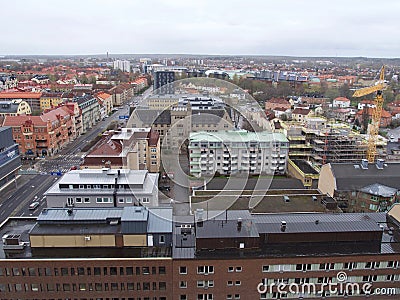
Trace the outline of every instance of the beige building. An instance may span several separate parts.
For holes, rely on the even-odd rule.
[[[62,95],[62,93],[43,93],[40,99],[40,110],[44,110],[54,108],[52,107],[57,107],[59,104],[63,102]]]
[[[175,105],[168,110],[137,109],[133,112],[133,116],[128,122],[127,126],[133,128],[146,127],[150,127],[159,133],[161,141],[161,146],[165,149],[178,149],[183,142],[189,138],[189,133],[202,131],[209,132],[215,132],[223,130],[232,130],[234,127],[233,123],[228,113],[224,108],[214,109],[192,109],[190,105],[185,106]]]
[[[103,137],[89,152],[84,158],[84,162],[81,168],[101,168],[105,167],[112,168],[127,168],[131,170],[147,170],[154,173],[159,172],[160,164],[160,140],[158,132],[154,131],[149,128],[123,128],[117,131],[112,131],[105,133]]]
[[[31,109],[28,103],[27,102],[20,99],[16,100],[12,100],[0,101],[0,116],[5,116],[30,115],[31,113]]]

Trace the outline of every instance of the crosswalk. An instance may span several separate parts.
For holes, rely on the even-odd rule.
[[[64,174],[65,173],[69,171],[74,166],[78,168],[81,163],[81,156],[78,154],[63,154],[65,155],[60,155],[55,158],[41,161],[35,165],[36,168],[38,172],[49,174],[53,172],[60,172]]]

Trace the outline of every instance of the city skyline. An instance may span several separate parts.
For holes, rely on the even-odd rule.
[[[94,1],[59,3],[55,5],[51,1],[27,2],[21,0],[8,3],[6,9],[9,13],[3,15],[3,23],[12,25],[12,29],[3,33],[3,43],[0,55],[61,55],[113,53],[183,54],[242,55],[335,56],[398,57],[400,47],[393,38],[400,27],[395,23],[396,15],[400,10],[400,3],[393,1],[386,1],[384,6],[372,1],[338,1],[324,5],[321,1],[309,1],[305,4],[291,1],[246,3],[235,1],[214,3],[210,1],[195,2],[173,1],[134,2],[121,0],[111,3],[104,1]]]

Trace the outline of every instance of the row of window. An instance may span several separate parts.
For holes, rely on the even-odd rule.
[[[0,292],[27,292],[31,291],[36,292],[44,292],[61,291],[65,292],[74,291],[119,291],[129,290],[127,291],[138,290],[148,291],[153,290],[166,290],[166,282],[137,282],[136,284],[132,282],[124,283],[117,283],[112,283],[77,283],[55,283],[41,284],[37,283],[27,284],[19,284],[21,283],[13,284],[0,284]]]
[[[75,267],[67,268],[48,268],[50,267],[42,268],[20,268],[16,267],[10,268],[0,268],[0,276],[75,276],[108,275],[153,275],[158,274],[162,275],[166,274],[166,266],[152,267],[145,266],[143,267],[92,267],[94,268],[89,267],[85,268],[83,267],[73,268]]]
[[[300,264],[292,265],[288,264],[284,265],[262,265],[262,272],[269,272],[292,271],[309,271],[314,270],[312,271],[321,270],[339,270],[346,269],[344,270],[363,269],[388,268],[396,268],[400,266],[400,263],[397,261],[388,261],[384,262],[356,262],[334,263],[308,264]]]
[[[89,197],[80,197],[72,198],[74,197],[69,197],[67,198],[67,202],[70,206],[71,205],[75,202],[76,203],[91,203],[91,201]],[[112,203],[114,200],[110,197],[96,197],[96,203]],[[123,198],[121,197],[119,198],[118,199],[118,203],[130,203],[134,202],[132,197],[127,197]],[[145,197],[136,199],[140,202],[145,203],[149,203],[150,201],[149,197]]]
[[[166,300],[168,299],[164,296],[158,297],[153,296],[155,297],[139,297],[133,298],[135,297],[123,298],[115,298],[117,297],[109,298],[66,298],[67,299],[60,298],[56,299],[52,298],[40,299],[43,300]],[[17,300],[15,299],[8,299],[0,298],[3,300]],[[36,299],[25,299],[28,300],[39,300],[35,298]]]
[[[261,282],[265,285],[271,284],[278,285],[281,283],[283,283],[287,285],[292,284],[301,284],[308,283],[317,284],[330,283],[334,283],[338,282],[336,276],[331,277],[318,277],[296,278],[263,278]],[[356,283],[359,282],[386,282],[390,281],[391,282],[399,280],[400,276],[399,274],[392,274],[388,275],[375,275],[353,276],[349,276],[347,279],[348,282]]]

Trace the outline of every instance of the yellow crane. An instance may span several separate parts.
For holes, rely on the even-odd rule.
[[[384,67],[383,65],[380,71],[379,80],[372,86],[363,88],[355,91],[352,97],[361,97],[366,95],[371,94],[376,92],[376,96],[374,102],[375,106],[376,106],[373,110],[371,123],[368,128],[369,134],[368,140],[367,159],[370,163],[374,162],[376,154],[376,149],[377,137],[379,130],[379,128],[382,112],[383,103],[384,101],[382,93],[387,86],[384,77],[385,73],[384,72]]]

